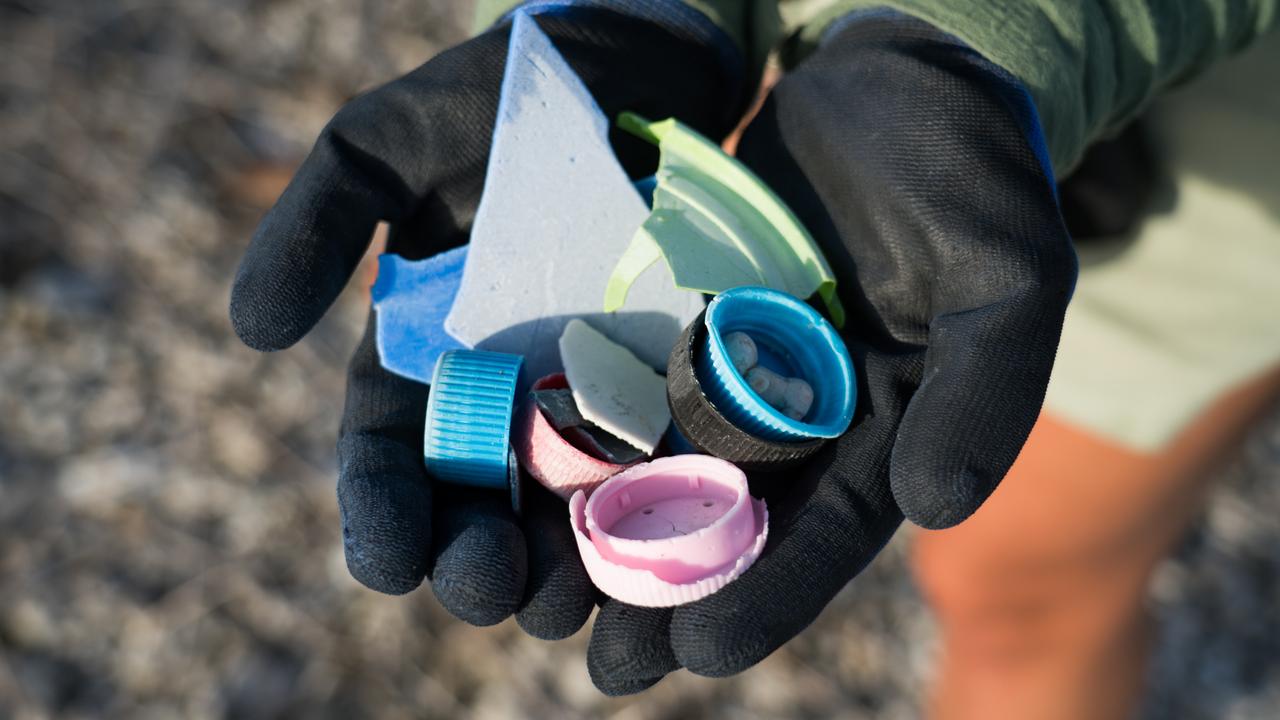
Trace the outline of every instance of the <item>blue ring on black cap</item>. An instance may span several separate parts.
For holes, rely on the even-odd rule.
[[[697,375],[705,394],[727,419],[743,430],[762,439],[785,442],[838,437],[850,426],[856,404],[856,386],[854,369],[845,344],[833,326],[812,307],[784,292],[762,287],[743,286],[720,293],[709,304],[705,315],[706,347],[697,360]],[[813,388],[814,404],[802,422],[790,418],[764,401],[749,385],[730,360],[722,337],[733,332],[744,332],[758,344],[762,364],[783,375],[803,378]]]

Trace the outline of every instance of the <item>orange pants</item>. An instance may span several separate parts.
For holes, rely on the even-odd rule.
[[[1107,719],[1131,717],[1140,699],[1148,642],[1148,625],[1144,602],[1148,580],[1157,563],[1170,552],[1204,503],[1208,472],[1280,391],[1280,372],[1272,372],[1229,393],[1204,412],[1162,452],[1142,455],[1043,414],[1015,464],[998,490],[973,517],[952,530],[917,532],[913,551],[916,576],[941,625],[942,657],[929,702],[931,718]]]

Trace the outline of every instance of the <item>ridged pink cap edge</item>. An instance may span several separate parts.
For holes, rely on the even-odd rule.
[[[568,500],[577,491],[582,490],[588,494],[607,479],[630,466],[611,463],[597,459],[579,450],[567,441],[552,427],[532,400],[526,399],[513,436],[513,442],[521,465],[541,484],[563,499]],[[534,390],[567,386],[562,372],[540,378],[533,386]]]

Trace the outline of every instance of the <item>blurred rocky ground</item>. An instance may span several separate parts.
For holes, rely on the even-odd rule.
[[[425,589],[403,598],[382,597],[349,580],[342,558],[333,488],[335,438],[343,391],[343,367],[363,322],[366,300],[357,282],[316,332],[288,352],[263,357],[240,346],[225,319],[231,273],[252,229],[331,112],[354,93],[411,68],[465,32],[468,4],[415,0],[2,0],[0,15],[0,717],[242,718],[317,717],[914,718],[933,643],[930,622],[904,568],[902,540],[847,589],[812,629],[747,674],[718,682],[677,673],[640,698],[609,700],[593,691],[583,666],[586,632],[554,645],[527,639],[510,623],[481,631],[449,619]],[[1164,623],[1148,714],[1160,718],[1272,718],[1280,700],[1280,415],[1274,413],[1232,464],[1194,536],[1159,575],[1153,597]]]

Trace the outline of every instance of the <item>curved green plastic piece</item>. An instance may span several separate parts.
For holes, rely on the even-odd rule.
[[[816,293],[823,299],[834,326],[842,327],[846,316],[836,292],[836,279],[817,244],[792,212],[755,174],[703,136],[674,119],[652,122],[632,113],[623,113],[618,120],[619,127],[658,146],[660,153],[652,211],[613,270],[605,291],[605,312],[621,309],[631,284],[660,257],[666,260],[677,287],[712,294],[745,285],[765,286],[805,299]]]

